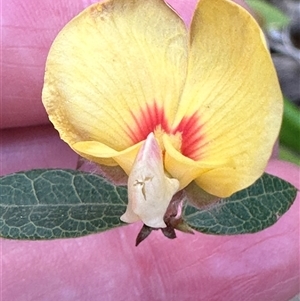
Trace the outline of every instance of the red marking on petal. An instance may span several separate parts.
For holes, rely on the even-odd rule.
[[[152,104],[147,104],[145,108],[141,109],[140,112],[135,114],[131,112],[132,117],[134,121],[134,124],[130,126],[129,130],[131,139],[133,142],[133,144],[137,143],[146,139],[149,133],[154,132],[159,125],[165,132],[170,132],[169,124],[165,115],[164,109],[160,107],[155,102]]]
[[[185,156],[195,160],[199,160],[201,156],[200,150],[199,149],[200,143],[203,139],[203,136],[201,132],[202,126],[200,122],[200,119],[196,111],[192,116],[188,117],[184,117],[175,130],[172,131],[174,134],[178,132],[181,133],[182,140],[181,149],[181,153]]]
[[[135,144],[146,139],[150,132],[154,132],[159,127],[166,133],[173,135],[177,133],[181,133],[181,148],[180,150],[183,155],[194,160],[199,160],[201,157],[201,151],[199,150],[200,144],[203,139],[202,130],[201,132],[202,126],[200,122],[200,118],[197,112],[189,117],[184,117],[175,129],[171,129],[163,108],[158,106],[156,102],[151,103],[153,104],[146,104],[145,107],[135,114],[131,112],[133,120],[133,124],[128,125],[128,132],[133,144]]]

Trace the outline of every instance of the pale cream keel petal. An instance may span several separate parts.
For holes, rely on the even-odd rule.
[[[140,220],[148,226],[155,228],[160,228],[167,227],[163,219],[168,206],[173,196],[177,191],[179,187],[179,181],[166,176],[164,170],[162,152],[158,143],[155,138],[153,133],[150,133],[139,152],[128,179],[128,206],[126,212],[121,218],[122,221],[130,223]]]

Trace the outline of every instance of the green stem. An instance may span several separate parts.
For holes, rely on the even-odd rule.
[[[297,106],[285,99],[284,102],[284,109],[283,120],[279,138],[282,145],[299,154],[300,154],[300,112]]]

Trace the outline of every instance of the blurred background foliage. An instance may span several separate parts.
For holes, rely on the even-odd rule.
[[[279,80],[284,97],[284,113],[282,126],[279,139],[280,143],[279,150],[279,155],[281,159],[295,163],[300,165],[300,0],[245,0],[252,9],[258,21],[265,33],[270,49],[273,60],[278,74]]]

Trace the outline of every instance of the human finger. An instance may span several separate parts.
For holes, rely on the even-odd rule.
[[[73,152],[59,137],[58,134],[51,125],[45,125],[41,126],[20,128],[6,129],[0,131],[1,138],[0,175],[3,175],[15,172],[38,168],[68,168],[75,169],[78,161],[78,155]]]

